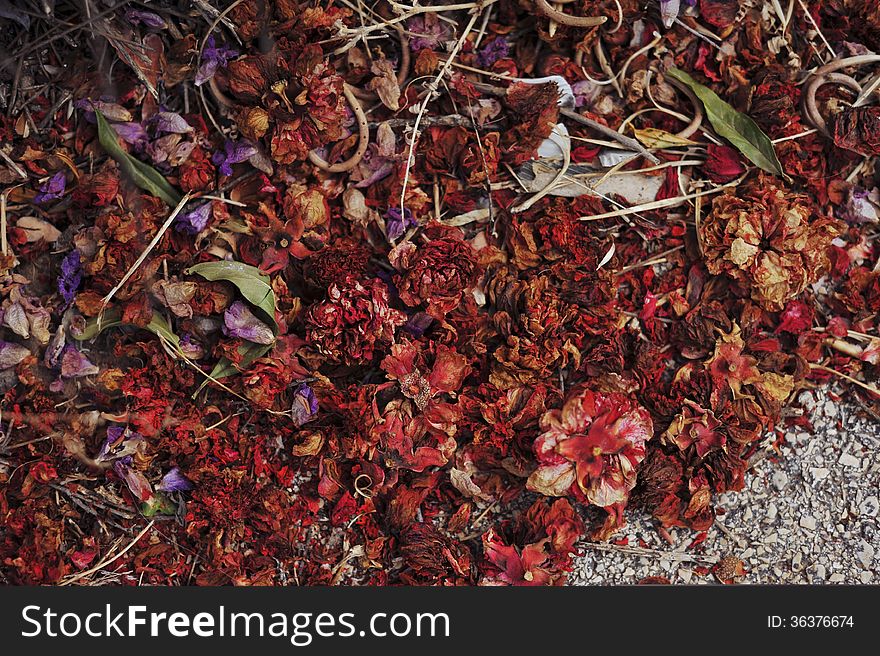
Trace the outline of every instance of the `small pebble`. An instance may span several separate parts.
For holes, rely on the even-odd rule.
[[[789,479],[787,474],[783,471],[775,471],[772,477],[772,482],[774,486],[777,490],[781,491],[787,486]]]
[[[865,540],[861,540],[858,547],[855,552],[856,557],[865,569],[869,569],[871,568],[875,553],[874,547]]]
[[[851,454],[845,452],[839,457],[838,463],[845,466],[860,468],[861,466],[861,460]]]
[[[880,508],[880,503],[878,503],[878,497],[874,496],[869,496],[864,499],[859,506],[860,515],[871,517],[876,517]]]
[[[816,530],[816,520],[812,516],[806,515],[799,518],[799,525],[803,528],[812,531]]]
[[[840,583],[845,581],[845,576],[841,573],[835,572],[828,579],[830,583]]]
[[[814,481],[820,481],[828,477],[829,473],[829,469],[823,467],[821,468],[811,468],[810,471]]]

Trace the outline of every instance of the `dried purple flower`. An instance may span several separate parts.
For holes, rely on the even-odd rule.
[[[294,391],[294,397],[291,412],[291,416],[295,425],[299,427],[315,418],[318,411],[318,401],[313,391],[309,385],[305,383],[300,383]]]
[[[478,52],[476,60],[479,66],[486,68],[490,67],[497,61],[508,57],[510,53],[510,48],[508,43],[504,37],[497,37]]]
[[[405,207],[402,215],[399,208],[395,207],[390,207],[385,214],[386,222],[386,231],[387,237],[391,240],[396,240],[405,233],[408,228],[418,226],[418,222],[413,217],[409,209]]]
[[[213,154],[211,160],[214,164],[218,166],[221,173],[226,176],[232,175],[232,165],[246,161],[252,156],[256,154],[257,150],[254,145],[245,140],[234,142],[226,139],[223,151],[218,151]]]
[[[97,366],[90,362],[87,357],[72,345],[67,345],[62,353],[61,362],[61,377],[67,379],[83,377],[97,374],[101,371]]]
[[[198,87],[212,78],[220,67],[225,67],[230,59],[238,56],[238,51],[224,46],[216,46],[213,36],[208,39],[205,48],[202,53],[202,62],[195,79],[195,83]]]
[[[409,317],[406,322],[400,329],[416,337],[421,337],[430,326],[433,321],[433,318],[425,312],[417,312]]]
[[[166,133],[185,134],[193,132],[193,129],[179,113],[165,111],[157,113],[151,120],[155,127],[157,133]]]
[[[450,37],[451,29],[437,17],[436,13],[426,13],[411,18],[407,23],[407,31],[410,36],[409,44],[414,53],[426,48],[434,49]]]
[[[178,467],[173,467],[170,471],[166,473],[157,486],[156,490],[168,493],[182,491],[188,491],[193,489],[193,484],[183,475]]]
[[[80,252],[75,248],[63,260],[61,266],[61,274],[58,278],[57,283],[59,292],[62,296],[67,306],[74,300],[78,288],[82,280],[82,273]]]
[[[275,337],[270,327],[258,319],[242,301],[236,301],[224,312],[224,334],[244,339],[258,344],[269,345],[275,342]]]
[[[121,139],[132,146],[137,150],[141,150],[146,146],[149,137],[145,128],[138,122],[111,123],[114,130]]]
[[[195,235],[204,230],[212,216],[212,203],[209,201],[187,211],[181,212],[175,220],[175,227],[177,231]]]
[[[39,191],[34,198],[34,202],[38,204],[44,204],[50,201],[60,199],[64,194],[66,187],[66,179],[63,171],[59,171],[48,181],[41,186]]]
[[[202,358],[205,354],[204,347],[198,342],[194,340],[190,334],[186,333],[181,336],[179,344],[181,352],[188,358],[192,360],[197,360]]]
[[[4,370],[17,365],[30,354],[30,350],[20,344],[8,342],[0,340],[0,370]]]
[[[125,15],[126,19],[133,25],[142,24],[153,29],[165,29],[167,25],[163,18],[153,12],[136,10],[128,10]]]
[[[880,218],[880,192],[876,187],[870,191],[854,185],[850,190],[846,204],[841,206],[838,212],[839,217],[851,225],[867,223],[876,223]]]

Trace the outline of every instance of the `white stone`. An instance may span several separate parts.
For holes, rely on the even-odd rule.
[[[767,519],[770,521],[774,521],[778,514],[778,509],[775,503],[771,503],[767,507]]]
[[[814,481],[820,481],[828,477],[829,473],[830,473],[829,469],[823,467],[821,468],[811,468],[810,471],[813,477]]]
[[[875,549],[871,544],[864,540],[861,540],[858,548],[855,552],[856,557],[865,569],[870,569],[872,565],[875,553]]]
[[[863,584],[870,584],[873,579],[873,573],[870,571],[863,571],[860,575],[860,579]]]
[[[861,460],[853,455],[845,452],[839,457],[838,463],[845,466],[860,468],[861,466]]]
[[[772,482],[774,486],[777,490],[782,491],[787,485],[789,481],[788,475],[783,471],[778,471],[773,474],[772,478]]]
[[[845,577],[842,573],[836,572],[830,576],[828,580],[832,583],[840,583],[845,581]]]
[[[806,515],[799,518],[799,525],[803,528],[812,531],[816,530],[816,520],[812,516]]]
[[[880,502],[878,502],[878,497],[874,496],[869,496],[862,501],[859,507],[860,514],[864,516],[875,517],[878,515],[878,509],[880,509]]]

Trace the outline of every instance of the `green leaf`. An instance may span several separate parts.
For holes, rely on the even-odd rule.
[[[141,511],[145,517],[152,517],[158,514],[167,515],[175,515],[177,511],[177,507],[166,495],[161,492],[156,492],[150,499],[142,503],[141,507]]]
[[[259,309],[276,335],[278,328],[275,318],[275,311],[276,305],[274,293],[270,285],[270,279],[257,268],[239,262],[227,261],[219,261],[199,264],[187,269],[184,273],[191,274],[197,274],[210,281],[224,280],[233,283],[238,289],[244,298]]]
[[[108,328],[129,325],[147,330],[171,343],[178,351],[180,347],[180,339],[173,331],[165,319],[159,313],[154,313],[149,323],[145,326],[136,326],[122,322],[122,310],[117,307],[104,313],[102,317],[89,319],[82,331],[74,336],[78,341],[86,341],[94,338]]]
[[[714,130],[733,145],[754,164],[767,172],[787,178],[778,159],[773,145],[769,138],[751,118],[735,110],[710,89],[694,80],[691,76],[677,68],[667,70],[668,76],[689,87],[703,104],[705,112]]]
[[[171,207],[177,206],[181,198],[173,186],[155,169],[133,157],[122,148],[119,143],[118,135],[99,110],[95,109],[95,113],[97,121],[99,141],[107,153],[118,163],[120,167],[138,187],[165,201]]]

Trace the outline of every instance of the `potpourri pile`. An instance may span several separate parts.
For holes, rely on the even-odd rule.
[[[874,159],[880,152],[880,9],[874,0],[486,0],[471,2],[237,0],[225,3],[93,1],[87,17],[78,2],[0,2],[0,184],[2,199],[0,294],[0,584],[290,585],[563,585],[579,540],[613,540],[627,509],[654,517],[659,531],[688,526],[699,537],[716,519],[715,496],[743,487],[751,457],[774,444],[774,428],[795,420],[784,412],[800,390],[836,380],[870,412],[877,402],[880,182]],[[717,578],[735,580],[738,564],[727,559]]]

